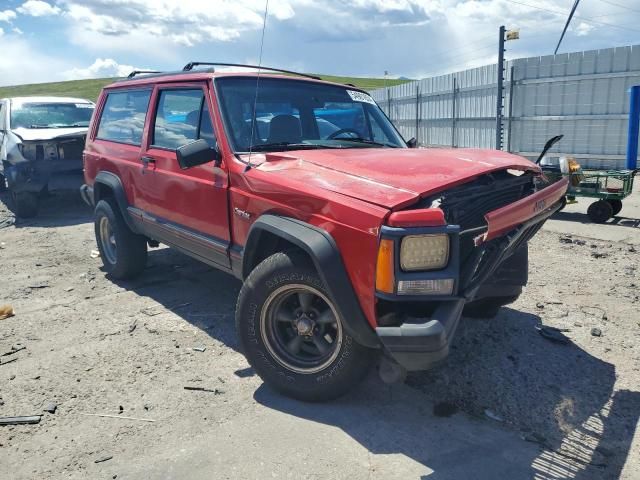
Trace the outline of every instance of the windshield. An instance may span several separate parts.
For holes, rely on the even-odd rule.
[[[401,148],[407,146],[402,138],[368,94],[344,87],[291,79],[260,78],[256,98],[256,77],[227,77],[216,79],[226,129],[236,154],[251,151],[277,151],[310,148]],[[255,103],[255,119],[253,116]]]
[[[14,103],[11,107],[11,113],[10,124],[12,129],[19,128],[54,128],[77,127],[88,127],[90,119],[94,109],[94,105],[90,103],[64,103],[34,102],[32,103]]]

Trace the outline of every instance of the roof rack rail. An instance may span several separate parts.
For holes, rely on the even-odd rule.
[[[163,73],[159,71],[149,70],[135,70],[128,74],[128,76],[126,78],[130,79],[135,77],[136,75],[143,74],[148,74]]]
[[[207,66],[222,66],[239,67],[252,68],[277,72],[290,74],[314,79],[321,80],[321,78],[317,76],[302,73],[288,70],[281,69],[262,66],[253,65],[245,64],[229,63],[213,62],[190,62],[183,67],[183,71],[191,71],[194,67],[202,65]]]

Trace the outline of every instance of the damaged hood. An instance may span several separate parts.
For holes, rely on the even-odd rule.
[[[522,157],[499,151],[475,149],[381,149],[357,148],[295,151],[252,156],[252,164],[260,163],[258,169],[299,181],[311,186],[315,186],[392,209],[408,205],[424,197],[472,180],[481,175],[500,170],[541,171],[534,163]]]
[[[54,140],[63,137],[61,138],[80,137],[86,135],[89,127],[69,128],[29,128],[19,127],[21,128],[12,129],[12,133],[19,137],[23,141],[43,141]]]

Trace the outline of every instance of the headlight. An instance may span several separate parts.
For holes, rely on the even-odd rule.
[[[429,234],[425,235],[410,235],[403,238],[401,243],[400,258],[401,268],[406,271],[425,270],[434,270],[443,268],[447,265],[449,257],[449,236],[446,234]]]

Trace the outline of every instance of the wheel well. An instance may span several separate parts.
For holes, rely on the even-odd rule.
[[[114,198],[114,193],[113,189],[109,186],[103,183],[95,183],[94,188],[94,198],[96,205],[99,200],[107,198]]]
[[[273,233],[266,231],[262,231],[259,238],[251,252],[245,252],[246,263],[243,263],[243,276],[245,279],[253,269],[264,260],[275,253],[289,251],[295,251],[300,253],[307,257],[312,264],[311,259],[307,252],[293,243]]]

